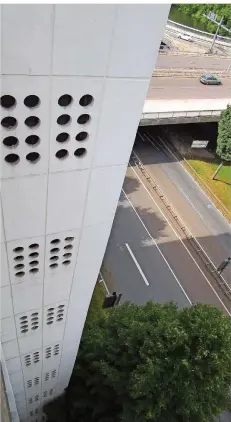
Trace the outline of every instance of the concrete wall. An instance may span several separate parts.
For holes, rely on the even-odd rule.
[[[21,421],[36,422],[42,420],[42,406],[48,401],[61,394],[69,382],[90,300],[106,247],[126,169],[150,79],[169,11],[169,5],[2,5],[1,10],[1,70],[3,75],[1,79],[1,204],[2,208],[1,252],[2,256],[1,277],[1,341],[12,386]],[[92,101],[86,106],[86,94]]]

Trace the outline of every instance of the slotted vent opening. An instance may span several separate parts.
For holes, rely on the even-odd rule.
[[[44,380],[47,381],[49,380],[49,375],[48,371],[45,375]]]
[[[40,381],[39,377],[35,377],[34,380],[34,385],[38,385],[39,383],[39,379]]]
[[[54,370],[51,372],[51,378],[57,377],[56,376],[56,372],[58,371]]]

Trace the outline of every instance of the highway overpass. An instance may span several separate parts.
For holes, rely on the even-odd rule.
[[[227,104],[231,103],[231,78],[223,78],[221,86],[205,86],[200,83],[198,77],[183,78],[179,77],[153,77],[151,81],[145,104],[140,122],[140,126],[152,125],[207,122],[218,121],[222,110],[226,108]]]

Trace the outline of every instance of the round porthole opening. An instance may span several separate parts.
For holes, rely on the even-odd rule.
[[[82,96],[79,102],[80,105],[84,107],[88,106],[93,103],[93,99],[94,100],[92,95],[88,94],[85,94],[87,95]]]
[[[58,102],[58,103],[60,106],[65,107],[69,106],[72,102],[72,100],[73,100],[71,95],[67,94],[62,95],[59,99]]]
[[[16,105],[16,100],[13,96],[9,95],[3,95],[0,100],[1,106],[6,109],[9,109]]]

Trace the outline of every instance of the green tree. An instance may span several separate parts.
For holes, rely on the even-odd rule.
[[[210,11],[214,12],[217,16],[217,22],[224,16],[224,24],[229,28],[231,28],[231,9],[230,4],[220,3],[218,4],[179,4],[171,6],[176,8],[184,13],[194,20],[195,26],[196,27],[198,23],[202,23],[205,28],[208,32],[215,33],[218,26],[203,16],[203,14],[207,15]],[[219,34],[230,38],[230,33],[220,27]]]
[[[228,406],[231,381],[231,320],[215,307],[207,305],[197,305],[179,310],[173,303],[161,305],[149,302],[143,306],[127,303],[110,310],[90,325],[84,335],[69,388],[69,398],[71,406],[71,421],[96,422],[208,422],[213,415],[217,415]]]
[[[221,113],[221,117],[219,121],[218,128],[217,148],[216,151],[217,155],[221,158],[222,161],[214,173],[212,177],[213,180],[222,166],[224,161],[231,161],[231,105],[228,105],[226,109]]]

